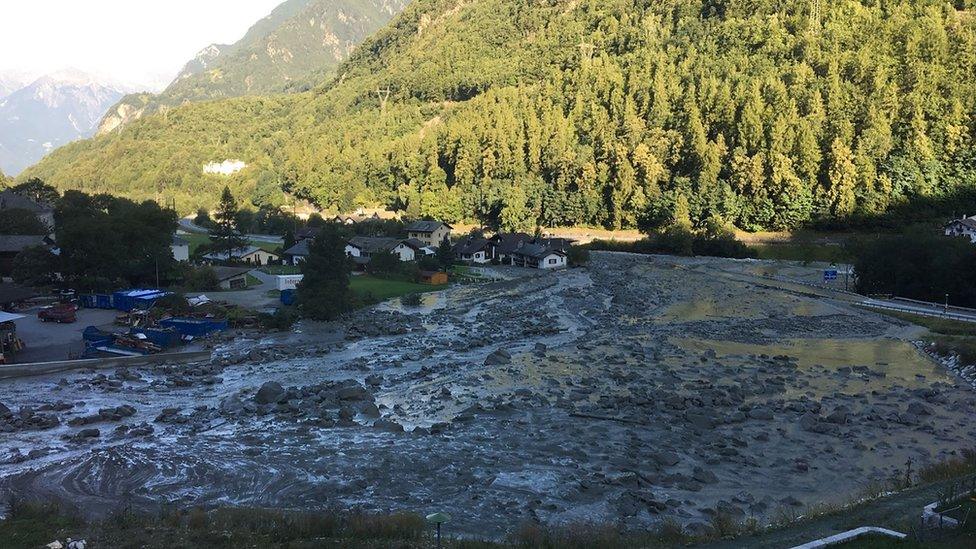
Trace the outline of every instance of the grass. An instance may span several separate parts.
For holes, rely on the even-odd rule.
[[[806,263],[814,262],[837,263],[848,263],[850,259],[842,246],[835,244],[796,241],[794,242],[769,242],[749,244],[760,259],[798,261]]]
[[[301,267],[297,266],[283,265],[268,265],[261,268],[260,270],[271,275],[294,275],[301,274]]]
[[[959,355],[964,364],[976,364],[976,323],[963,322],[954,320],[878,309],[877,312],[927,328],[933,334],[930,338],[934,344],[937,353],[946,356],[954,354]]]
[[[404,281],[383,279],[368,275],[350,277],[350,289],[366,301],[370,297],[374,300],[382,301],[410,294],[437,291],[445,286],[434,286]]]

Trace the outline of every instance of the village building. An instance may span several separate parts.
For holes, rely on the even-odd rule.
[[[423,284],[434,285],[444,285],[448,283],[449,279],[447,272],[437,271],[420,271],[419,276],[419,282]]]
[[[301,240],[283,252],[283,257],[286,264],[296,266],[308,259],[312,239],[306,238]]]
[[[221,289],[230,290],[242,290],[247,288],[247,275],[253,269],[245,267],[232,267],[218,266],[213,268],[218,280]]]
[[[522,246],[512,255],[512,264],[516,266],[550,270],[567,268],[567,256],[566,252],[540,244],[530,243]]]
[[[173,235],[171,245],[171,252],[174,259],[179,262],[189,261],[190,255],[189,242],[186,240],[176,235]]]
[[[493,247],[493,257],[502,264],[511,265],[515,252],[525,244],[532,242],[533,237],[523,232],[516,232],[514,233],[499,233],[493,236],[490,240]]]
[[[445,238],[449,238],[452,230],[451,226],[447,224],[435,221],[424,220],[413,222],[406,226],[406,230],[408,238],[418,240],[433,248],[439,247]]]
[[[30,211],[46,226],[53,229],[54,225],[54,209],[49,205],[38,202],[7,189],[0,193],[0,211],[17,209]]]
[[[969,238],[972,243],[976,244],[976,215],[972,216],[964,216],[961,218],[950,222],[944,226],[945,236],[964,236]]]
[[[0,273],[4,276],[10,276],[15,258],[26,249],[34,247],[40,247],[51,249],[53,242],[49,237],[42,235],[0,235]]]
[[[204,254],[203,259],[212,262],[222,262],[233,261],[258,266],[263,265],[267,265],[280,259],[278,255],[255,246],[248,246],[230,251],[230,253],[224,252]]]
[[[375,254],[385,252],[390,252],[397,256],[400,261],[415,261],[417,254],[414,248],[406,244],[404,240],[388,237],[366,237],[358,236],[349,240],[345,249],[346,255],[355,259],[368,260]]]
[[[456,258],[467,263],[480,264],[490,263],[494,257],[494,247],[491,241],[482,237],[470,236],[461,240],[454,246],[453,251]]]
[[[360,214],[344,216],[345,215],[338,215],[330,219],[331,222],[344,225],[353,225],[359,223],[370,221],[378,221],[382,218],[375,212],[369,216]]]

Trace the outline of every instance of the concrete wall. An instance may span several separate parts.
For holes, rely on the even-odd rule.
[[[128,366],[139,366],[174,361],[185,363],[208,361],[211,357],[211,351],[186,351],[188,352],[163,353],[152,355],[132,357],[119,357],[34,363],[16,364],[0,366],[0,379],[5,379],[45,375],[82,369],[101,369]]]

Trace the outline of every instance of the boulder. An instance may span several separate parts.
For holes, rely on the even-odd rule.
[[[389,432],[396,433],[400,433],[404,432],[404,427],[400,424],[394,421],[389,420],[385,419],[380,419],[373,423],[374,428]]]
[[[219,407],[221,413],[227,415],[235,415],[244,411],[244,405],[239,396],[235,394],[227,397],[222,400]]]
[[[657,451],[650,454],[651,459],[660,465],[665,466],[673,466],[679,463],[680,459],[676,453],[668,451]]]
[[[276,403],[285,396],[285,391],[281,384],[277,382],[270,381],[263,384],[258,391],[254,398],[255,402],[259,404],[271,404]]]
[[[511,354],[507,351],[503,349],[498,349],[487,356],[484,362],[484,366],[489,366],[506,365],[511,363]]]
[[[907,408],[907,413],[917,416],[927,416],[932,414],[932,410],[927,406],[919,402],[911,402]]]
[[[1,402],[0,403],[0,417],[3,417],[11,415],[11,412],[9,408]]]
[[[358,384],[344,387],[339,389],[337,393],[340,400],[351,401],[356,401],[371,400],[371,393],[364,387]]]
[[[77,438],[97,438],[101,435],[99,429],[90,428],[88,429],[83,429],[77,434]]]

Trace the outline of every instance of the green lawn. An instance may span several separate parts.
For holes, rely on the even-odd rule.
[[[299,266],[279,265],[268,265],[261,268],[260,270],[271,275],[294,275],[301,274],[301,269]]]
[[[382,279],[367,275],[351,277],[350,287],[359,297],[371,296],[375,299],[381,301],[410,294],[436,291],[444,288],[444,286],[434,286],[403,281]]]

